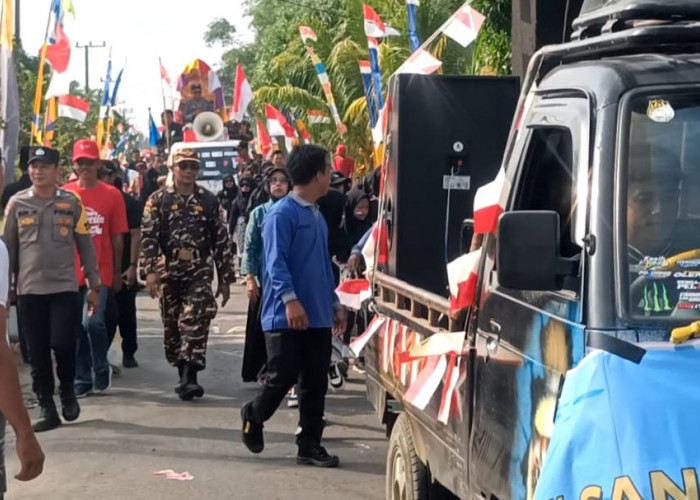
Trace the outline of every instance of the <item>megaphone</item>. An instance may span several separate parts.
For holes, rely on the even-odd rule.
[[[198,142],[208,142],[217,141],[225,139],[225,134],[226,130],[223,121],[219,115],[213,112],[207,111],[198,114],[192,124],[192,128],[196,136]]]

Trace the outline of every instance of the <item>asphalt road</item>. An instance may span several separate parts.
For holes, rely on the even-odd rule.
[[[326,415],[328,422],[324,443],[329,452],[339,455],[342,467],[335,469],[319,469],[295,464],[296,449],[293,436],[298,417],[297,411],[283,406],[265,427],[266,449],[261,455],[251,455],[240,441],[240,406],[254,397],[258,389],[255,384],[242,384],[240,377],[246,305],[242,286],[234,285],[232,301],[212,323],[214,330],[209,340],[208,369],[199,376],[207,394],[201,401],[181,402],[173,392],[177,377],[176,370],[166,364],[162,350],[162,338],[156,302],[139,295],[139,366],[113,378],[113,389],[106,395],[89,397],[81,401],[82,414],[78,422],[38,435],[47,457],[44,474],[29,484],[10,479],[6,499],[241,499],[379,499],[384,497],[384,463],[387,445],[384,433],[364,395],[364,383],[360,374],[351,371],[349,382],[341,392],[329,393]],[[19,466],[14,453],[14,437],[9,427],[6,447],[8,476],[15,474]],[[190,473],[194,480],[180,481],[152,475],[154,471],[167,469]],[[110,358],[120,364],[120,351],[113,346]],[[38,415],[38,409],[31,409],[33,419]],[[26,367],[22,379],[28,383]]]

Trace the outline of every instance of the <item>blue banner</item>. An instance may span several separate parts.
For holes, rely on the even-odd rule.
[[[377,122],[378,118],[378,111],[375,100],[373,96],[373,89],[372,74],[362,73],[364,88],[368,109],[370,120],[371,128],[374,128]]]
[[[381,72],[378,60],[378,51],[377,47],[370,44],[369,51],[370,61],[372,72],[374,91],[376,99],[377,109],[382,110],[384,104],[381,87],[382,89]]]
[[[700,382],[697,375],[700,364],[700,345],[696,342],[680,346],[662,343],[643,345],[648,350],[639,365],[607,352],[593,352],[567,374],[559,402],[550,443],[534,496],[536,500],[620,499],[633,500],[656,500],[698,498],[698,470],[700,466],[700,436],[697,419],[700,409]]]
[[[411,48],[411,52],[415,52],[420,47],[421,43],[417,33],[416,22],[416,14],[417,4],[409,0],[407,3],[408,15],[408,25],[409,39]]]

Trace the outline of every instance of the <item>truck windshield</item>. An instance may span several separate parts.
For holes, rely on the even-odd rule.
[[[700,94],[655,94],[634,98],[632,102],[629,131],[627,183],[627,256],[629,271],[629,307],[632,318],[663,318],[700,320],[700,195]]]

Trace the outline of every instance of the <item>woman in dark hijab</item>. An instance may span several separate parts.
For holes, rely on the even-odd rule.
[[[231,208],[228,215],[229,227],[229,233],[232,237],[240,264],[244,249],[247,209],[249,199],[251,194],[256,187],[256,184],[252,177],[243,176],[239,181],[239,190],[238,194],[231,204]]]
[[[358,243],[364,234],[369,230],[373,223],[370,217],[370,196],[359,186],[355,186],[347,193],[347,201],[345,209],[345,232],[349,248],[351,248]]]
[[[234,177],[232,175],[228,175],[223,178],[223,188],[217,195],[221,204],[225,211],[227,215],[230,213],[232,204],[238,194],[238,188],[235,183]]]

